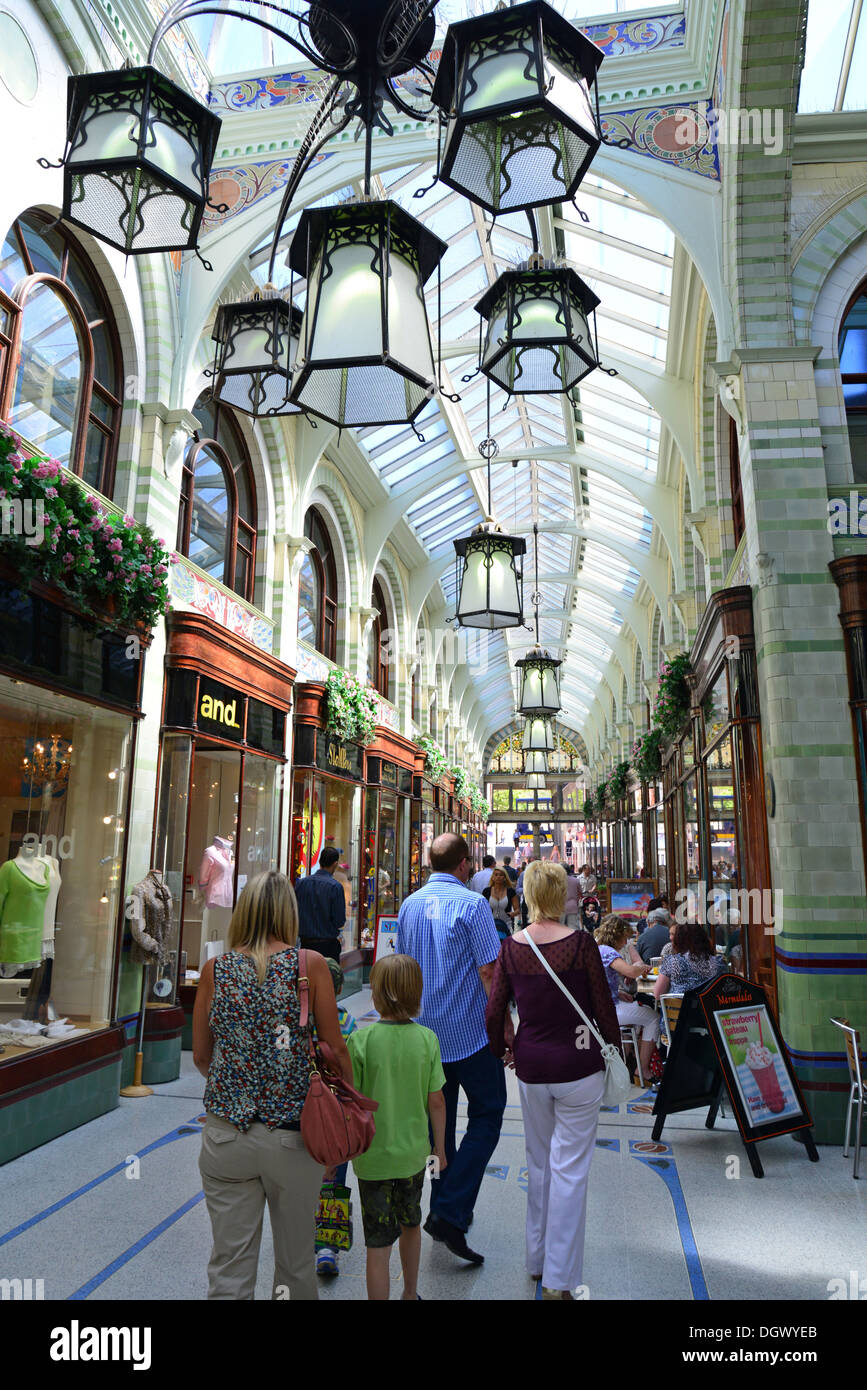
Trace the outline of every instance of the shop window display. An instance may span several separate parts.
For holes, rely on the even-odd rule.
[[[317,870],[322,850],[328,847],[337,848],[340,857],[334,870],[334,877],[342,886],[346,902],[346,920],[341,936],[342,950],[349,951],[356,945],[356,929],[359,901],[359,877],[358,848],[361,805],[361,787],[313,773],[296,772],[293,797],[290,873],[293,883],[300,878]]]
[[[114,1015],[112,993],[116,928],[123,904],[122,875],[128,770],[133,726],[128,717],[88,705],[67,695],[34,689],[0,675],[0,981],[0,1045],[2,1062],[106,1026]]]

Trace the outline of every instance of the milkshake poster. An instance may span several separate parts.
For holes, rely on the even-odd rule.
[[[757,1003],[747,1007],[725,1010],[715,1010],[713,1016],[739,1092],[742,1105],[750,1127],[755,1128],[789,1118],[803,1118],[804,1113],[797,1097],[766,1005]]]

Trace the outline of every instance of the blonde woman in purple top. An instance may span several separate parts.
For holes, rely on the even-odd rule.
[[[485,1018],[491,1050],[516,1068],[523,1115],[528,1169],[526,1257],[529,1276],[542,1279],[544,1299],[570,1299],[582,1280],[587,1188],[604,1082],[604,1068],[599,1045],[536,955],[528,937],[608,1042],[620,1047],[619,1028],[598,951],[590,936],[560,923],[566,900],[566,874],[561,865],[535,861],[527,869],[523,886],[530,916],[529,926],[503,942],[496,964]],[[510,1049],[510,999],[516,1000],[520,1022]]]

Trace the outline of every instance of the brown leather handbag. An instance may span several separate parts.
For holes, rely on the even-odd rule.
[[[315,1161],[329,1167],[342,1164],[368,1151],[375,1133],[374,1113],[378,1108],[378,1103],[360,1093],[343,1078],[331,1047],[321,1039],[314,1045],[312,1025],[309,1020],[309,981],[307,975],[307,951],[299,951],[299,974],[300,1028],[308,1028],[310,1067],[309,1087],[301,1115],[301,1134],[306,1150]]]

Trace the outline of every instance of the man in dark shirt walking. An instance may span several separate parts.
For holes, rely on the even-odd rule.
[[[314,950],[339,962],[342,948],[341,932],[346,920],[346,901],[343,887],[332,875],[341,853],[335,848],[328,847],[321,852],[317,871],[294,884],[299,916],[299,944],[301,948]]]

